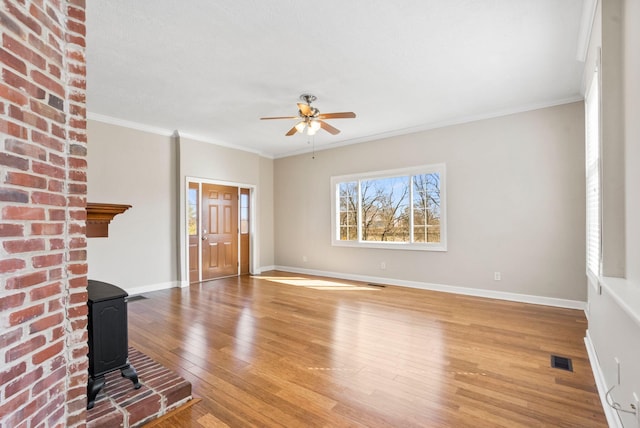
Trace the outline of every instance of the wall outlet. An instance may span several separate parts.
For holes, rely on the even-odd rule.
[[[381,262],[380,265],[380,269],[382,270],[386,270],[386,262]]]
[[[620,386],[621,382],[621,369],[620,362],[617,356],[614,359],[616,366],[616,385]]]
[[[305,255],[302,256],[302,261],[304,262],[308,262],[308,257]]]
[[[640,400],[638,394],[634,392],[633,395],[633,399],[632,408],[634,409],[635,413],[636,421],[638,425],[639,428],[640,426]]]
[[[496,281],[500,281],[501,279],[501,272],[494,272],[494,280]]]

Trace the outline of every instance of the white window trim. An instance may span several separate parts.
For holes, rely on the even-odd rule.
[[[585,227],[586,237],[586,272],[590,283],[598,290],[599,280],[602,270],[602,221],[601,154],[601,111],[599,74],[596,69],[585,97],[585,171],[586,193],[586,223]],[[596,215],[597,225],[596,237],[594,238],[590,227],[592,223],[590,219]],[[590,183],[595,178],[597,187],[597,194],[594,199],[590,192]]]
[[[446,165],[443,163],[414,167],[337,176],[331,177],[331,241],[333,246],[367,248],[431,251],[447,251],[446,180]],[[402,176],[425,174],[440,173],[440,243],[373,242],[360,240],[361,229],[360,212],[358,216],[358,241],[346,241],[338,239],[339,212],[337,210],[337,202],[339,198],[339,183],[379,178],[386,178]],[[413,214],[410,221],[413,226]]]

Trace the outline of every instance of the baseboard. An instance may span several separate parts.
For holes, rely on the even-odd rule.
[[[258,275],[264,272],[275,270],[279,270],[288,272],[367,282],[378,283],[428,290],[496,299],[572,309],[586,310],[586,302],[572,300],[497,291],[432,283],[394,279],[390,278],[361,275],[284,266],[271,265],[259,267],[253,274]],[[171,281],[161,283],[151,284],[125,289],[129,295],[135,295],[172,288],[182,288],[190,286],[188,281]]]
[[[624,428],[621,420],[617,412],[607,404],[606,395],[607,389],[605,378],[600,366],[595,349],[591,340],[589,331],[587,330],[584,340],[590,363],[602,405],[609,427],[616,428]]]
[[[572,300],[530,295],[464,287],[414,281],[410,281],[388,278],[334,272],[300,268],[287,266],[274,266],[273,269],[287,272],[321,276],[366,282],[386,284],[420,289],[481,297],[525,303],[573,309],[586,310],[586,302]]]
[[[265,272],[278,269],[273,265],[270,266],[267,266],[259,267],[253,274],[259,275],[260,274],[263,272]]]
[[[151,284],[135,287],[124,289],[130,296],[137,295],[149,292],[158,291],[171,288],[179,288],[184,287],[183,282],[179,281],[170,281],[161,283]],[[185,285],[188,286],[188,283]]]

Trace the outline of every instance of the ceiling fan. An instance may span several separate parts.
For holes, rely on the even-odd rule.
[[[308,135],[313,135],[321,128],[333,135],[340,133],[340,130],[325,122],[324,119],[355,118],[356,114],[352,112],[324,113],[320,113],[318,109],[310,105],[317,97],[310,94],[303,94],[298,98],[305,103],[297,103],[298,109],[298,116],[268,117],[262,117],[261,120],[284,119],[299,119],[298,123],[288,131],[285,135],[290,136],[298,132],[303,133],[306,127]]]

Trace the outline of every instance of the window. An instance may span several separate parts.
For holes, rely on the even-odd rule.
[[[585,136],[586,146],[585,151],[586,193],[586,244],[587,274],[599,278],[601,271],[600,265],[601,257],[601,227],[600,164],[600,109],[598,72],[595,72],[585,99],[585,121],[586,125]]]
[[[440,164],[400,170],[373,172],[364,174],[334,177],[331,178],[332,198],[332,245],[421,250],[446,250],[445,205],[445,166]]]

